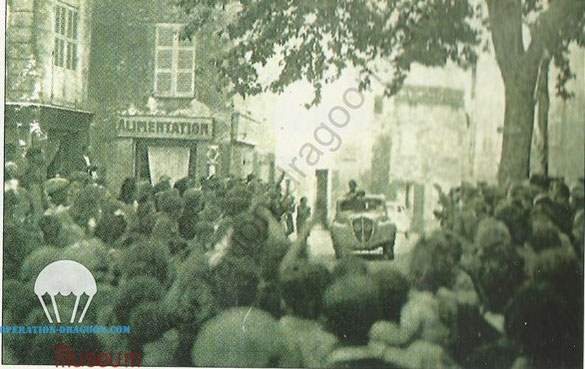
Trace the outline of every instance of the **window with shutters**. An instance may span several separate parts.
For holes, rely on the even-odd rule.
[[[78,42],[79,12],[77,9],[65,4],[58,3],[55,5],[54,18],[54,38],[53,63],[55,66],[71,70],[76,70],[78,62]]]
[[[155,72],[154,85],[156,96],[169,97],[194,97],[194,77],[195,47],[194,40],[184,39],[179,37],[182,25],[172,24],[159,24],[156,28]]]

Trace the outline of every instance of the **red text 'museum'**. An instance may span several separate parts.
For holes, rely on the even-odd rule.
[[[121,366],[124,367],[141,367],[141,358],[140,354],[135,352],[125,353],[87,352],[74,352],[68,344],[63,343],[55,345],[55,367],[64,366],[72,366],[76,367],[85,366],[92,367],[97,366],[104,367],[108,366],[117,367]]]

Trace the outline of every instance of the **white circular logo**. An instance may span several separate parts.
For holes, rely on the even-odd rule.
[[[75,305],[70,322],[74,323],[81,295],[85,293],[89,298],[86,303],[78,322],[81,323],[93,298],[97,291],[96,282],[91,272],[83,265],[75,261],[69,260],[60,260],[47,265],[38,275],[35,282],[34,291],[38,297],[47,318],[51,324],[53,321],[43,299],[44,294],[49,294],[55,315],[58,324],[61,320],[55,298],[56,295],[60,294],[64,296],[69,296],[72,292],[76,297]]]

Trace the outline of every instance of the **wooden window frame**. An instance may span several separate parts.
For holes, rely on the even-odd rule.
[[[80,13],[78,8],[63,2],[56,1],[54,5],[52,29],[54,36],[53,65],[66,70],[76,71],[80,60],[78,56],[79,50]],[[65,14],[64,17],[60,15]]]
[[[155,36],[155,52],[154,75],[154,95],[158,97],[168,97],[193,98],[195,94],[195,39],[191,40],[191,44],[187,46],[183,46],[179,44],[179,33],[184,24],[175,24],[161,23],[156,25]],[[171,87],[169,93],[163,93],[158,90],[158,83],[159,73],[170,73],[171,77]],[[172,46],[159,45],[159,33],[162,28],[171,29],[175,32]],[[158,53],[162,50],[168,50],[172,51],[171,68],[159,68]],[[191,76],[191,87],[189,91],[178,91],[178,75],[181,73],[189,73]],[[192,52],[192,62],[190,68],[185,68],[179,69],[179,51],[187,51]]]

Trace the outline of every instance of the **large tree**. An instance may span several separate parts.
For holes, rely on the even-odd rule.
[[[547,2],[536,0],[487,0],[489,26],[495,54],[504,83],[505,97],[504,131],[499,174],[500,181],[525,179],[529,174],[531,141],[533,132],[538,74],[541,70],[543,79],[548,79],[548,58],[552,55],[561,72],[557,81],[557,93],[563,97],[570,97],[564,85],[572,76],[567,56],[569,43],[574,40],[583,46],[585,38],[584,22],[585,0],[552,0]],[[527,29],[531,40],[525,45]]]
[[[569,43],[574,42],[585,45],[585,0],[177,0],[179,6],[192,16],[192,21],[186,29],[187,35],[213,19],[214,10],[232,13],[232,21],[225,27],[217,29],[217,37],[227,37],[233,45],[216,61],[222,73],[230,82],[232,91],[244,96],[265,91],[280,92],[288,85],[301,79],[312,83],[315,92],[312,104],[320,102],[322,85],[336,80],[345,68],[351,66],[361,73],[361,88],[367,88],[373,78],[384,81],[386,95],[390,96],[399,90],[413,63],[429,66],[442,66],[450,60],[466,68],[477,60],[478,49],[483,46],[482,34],[491,34],[493,49],[505,86],[505,109],[503,143],[498,177],[501,182],[522,180],[529,176],[530,151],[535,111],[535,89],[543,58],[550,55],[560,70],[556,91],[565,98],[569,95],[563,86],[572,76],[567,57]],[[275,59],[280,67],[278,76],[267,82],[260,82],[258,69]]]

